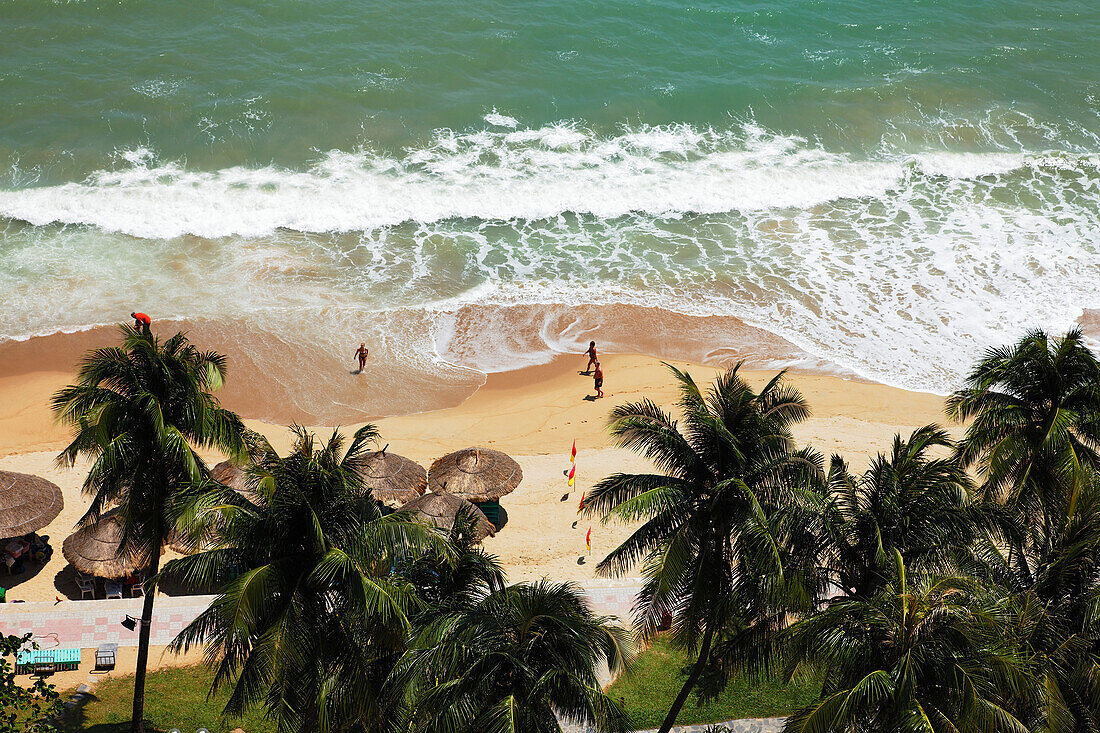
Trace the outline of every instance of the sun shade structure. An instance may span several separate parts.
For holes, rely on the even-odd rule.
[[[453,494],[440,494],[429,492],[405,504],[399,511],[444,530],[448,531],[453,527],[457,514],[467,507],[474,511],[478,529],[478,539],[481,540],[495,533],[493,526],[481,511],[473,504]]]
[[[518,462],[502,452],[485,448],[473,447],[447,454],[434,462],[428,472],[428,487],[430,491],[455,495],[474,503],[495,501],[514,490],[522,482],[523,474]]]
[[[127,576],[147,567],[152,559],[148,557],[124,556],[118,554],[122,536],[122,526],[115,509],[103,514],[98,521],[76,531],[65,539],[62,546],[62,552],[67,561],[82,573],[104,578],[119,578]]]
[[[251,500],[255,499],[255,494],[248,485],[248,476],[244,469],[228,459],[217,464],[211,472],[211,477],[216,481],[230,488],[247,499]]]
[[[365,457],[365,466],[362,472],[365,486],[370,489],[373,498],[387,507],[395,510],[423,494],[427,481],[427,471],[416,462],[387,450],[388,446]]]
[[[59,515],[64,505],[61,489],[55,484],[37,476],[0,470],[0,538],[18,537],[44,528]]]

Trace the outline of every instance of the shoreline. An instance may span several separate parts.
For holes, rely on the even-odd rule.
[[[592,378],[578,374],[586,360],[580,355],[560,358],[548,364],[488,375],[484,384],[460,404],[434,411],[375,419],[385,446],[426,466],[440,455],[476,444],[509,452],[521,465],[525,478],[517,490],[500,501],[508,514],[508,524],[484,546],[499,557],[512,583],[548,577],[560,580],[591,581],[596,562],[629,534],[630,526],[592,524],[592,550],[586,554],[583,539],[589,523],[574,528],[580,495],[597,480],[616,471],[650,471],[646,460],[613,444],[606,431],[606,416],[616,404],[648,398],[675,413],[676,387],[660,359],[637,355],[604,355],[606,399],[592,401]],[[50,535],[55,552],[49,564],[20,576],[0,577],[11,599],[51,601],[56,597],[79,598],[75,583],[59,548],[89,503],[80,490],[87,466],[60,470],[53,461],[66,442],[66,432],[52,421],[46,401],[53,390],[67,383],[73,375],[59,370],[28,371],[0,378],[0,468],[43,476],[61,487],[67,504],[60,516],[41,533]],[[943,424],[942,397],[838,377],[791,372],[788,377],[810,402],[814,416],[793,431],[799,445],[811,445],[825,455],[841,453],[859,471],[875,453],[886,450],[895,432],[906,433],[931,421]],[[275,449],[285,454],[291,441],[285,425],[246,418],[247,425],[268,437]],[[721,367],[674,360],[703,385],[721,371]],[[574,439],[578,448],[576,485],[570,490],[562,474],[569,465],[569,450]],[[775,371],[744,370],[745,379],[759,388]],[[324,439],[332,429],[314,423],[307,425]],[[203,455],[211,464],[222,457],[207,451]],[[346,436],[362,422],[343,425]]]

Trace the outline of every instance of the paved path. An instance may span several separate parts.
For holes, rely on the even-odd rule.
[[[31,632],[41,648],[68,647],[93,648],[104,642],[113,642],[123,646],[137,646],[138,636],[137,625],[132,631],[121,624],[127,615],[140,619],[143,600],[139,597],[130,599],[63,601],[59,603],[12,603],[0,605],[0,633],[20,636]],[[151,628],[151,644],[166,645],[211,602],[214,596],[197,595],[193,596],[162,596],[157,598]]]
[[[18,603],[0,604],[0,634],[23,635],[31,632],[41,648],[68,647],[93,648],[104,642],[113,642],[123,646],[137,646],[138,631],[127,629],[122,623],[126,616],[140,617],[142,602],[141,597],[130,599],[64,601],[57,603]],[[154,645],[166,645],[211,602],[214,596],[196,595],[192,596],[159,596],[155,602],[150,642]],[[631,604],[640,584],[637,579],[595,580],[581,584],[589,597],[594,611],[601,614],[618,616],[623,623],[629,623]]]

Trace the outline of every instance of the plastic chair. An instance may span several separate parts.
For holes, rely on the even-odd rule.
[[[123,598],[122,587],[121,583],[114,581],[106,581],[105,586],[106,598],[110,599],[114,598],[121,599]]]
[[[78,573],[76,577],[76,582],[81,592],[81,597],[82,601],[86,596],[90,596],[93,600],[95,597],[95,588],[94,581],[90,578],[82,574]]]

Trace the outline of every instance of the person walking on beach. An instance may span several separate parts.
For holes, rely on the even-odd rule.
[[[596,398],[603,398],[604,396],[602,389],[604,379],[604,375],[599,360],[595,361],[595,371],[593,375],[594,379],[594,385],[596,393]]]
[[[355,353],[358,359],[359,367],[357,373],[362,373],[365,368],[365,364],[369,351],[365,346],[365,343],[362,343]]]
[[[590,358],[583,374],[587,375],[590,374],[593,364],[598,364],[596,345],[596,341],[591,341],[587,351],[585,353]]]
[[[141,331],[146,334],[148,334],[150,330],[151,320],[150,316],[142,312],[131,312],[130,316],[135,319],[134,328]]]

